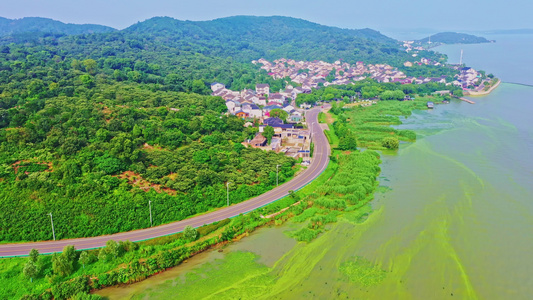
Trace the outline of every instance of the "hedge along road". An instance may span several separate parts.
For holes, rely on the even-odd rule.
[[[237,216],[241,214],[249,212],[266,205],[288,195],[288,191],[300,189],[318,177],[325,169],[329,163],[330,147],[326,137],[318,122],[318,113],[322,110],[318,107],[307,111],[307,120],[312,133],[312,138],[314,145],[314,154],[310,166],[300,174],[293,179],[268,192],[249,200],[202,215],[171,223],[154,227],[109,235],[93,237],[61,240],[10,244],[4,244],[0,245],[0,257],[24,256],[29,254],[30,250],[34,248],[43,254],[57,252],[61,252],[64,247],[68,245],[73,245],[78,250],[98,248],[104,246],[108,240],[123,241],[129,240],[133,242],[145,240],[177,233],[182,231],[187,226],[198,227],[218,221]]]

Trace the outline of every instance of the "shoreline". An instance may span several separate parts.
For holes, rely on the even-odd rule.
[[[464,97],[465,96],[484,96],[488,95],[500,85],[501,81],[501,79],[498,79],[498,80],[489,90],[485,91],[481,91],[477,92],[473,91],[465,91]]]

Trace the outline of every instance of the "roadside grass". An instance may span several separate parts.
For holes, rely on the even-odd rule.
[[[319,117],[319,123],[324,123],[328,124],[329,129],[324,131],[325,134],[332,149],[333,148],[337,148],[339,143],[339,138],[337,135],[333,126],[331,126],[336,120],[337,122],[337,116],[336,116],[328,111],[328,112],[325,113],[321,112],[322,116],[324,116],[320,119]]]
[[[28,259],[27,257],[17,257],[5,259],[0,259],[0,281],[2,284],[0,291],[0,299],[18,299],[26,295],[39,295],[50,289],[55,284],[61,282],[66,282],[78,277],[86,275],[93,277],[113,271],[119,271],[125,269],[134,261],[146,261],[152,259],[156,259],[160,253],[185,247],[193,247],[206,241],[206,240],[220,236],[231,221],[227,219],[212,224],[206,225],[197,229],[200,235],[198,240],[191,242],[184,241],[182,233],[135,243],[139,248],[133,251],[128,251],[110,260],[98,260],[98,255],[99,249],[87,250],[92,261],[83,267],[77,260],[74,264],[74,272],[67,276],[60,276],[53,275],[52,266],[52,255],[39,255],[39,272],[32,282],[23,275],[23,269]],[[152,274],[146,274],[138,278],[143,279]]]

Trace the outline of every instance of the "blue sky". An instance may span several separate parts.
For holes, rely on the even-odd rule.
[[[100,24],[122,29],[137,22],[156,16],[168,16],[183,20],[206,20],[235,15],[280,15],[300,18],[326,25],[348,28],[370,28],[388,32],[395,30],[426,28],[440,30],[467,31],[498,29],[533,28],[533,19],[531,15],[533,8],[533,0],[508,0],[504,1],[482,0],[409,0],[405,1],[395,0],[342,0],[317,1],[313,0],[192,0],[152,0],[148,1],[128,0],[0,0],[0,16],[13,19],[31,16],[46,17],[69,23],[87,23]]]

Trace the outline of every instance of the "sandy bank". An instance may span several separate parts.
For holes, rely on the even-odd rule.
[[[484,96],[489,94],[500,85],[501,81],[499,78],[498,80],[489,90],[485,91],[481,91],[477,92],[473,91],[465,91],[464,94],[466,96]]]

